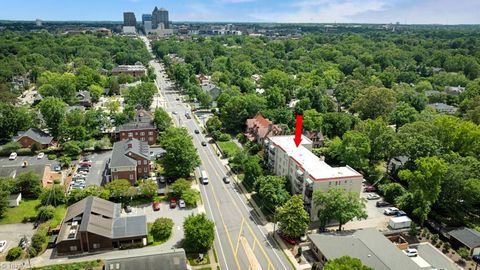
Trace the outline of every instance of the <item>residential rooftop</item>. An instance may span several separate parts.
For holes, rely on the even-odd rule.
[[[362,175],[349,166],[341,167],[332,167],[311,152],[305,145],[312,145],[312,141],[302,134],[302,140],[298,148],[295,144],[294,139],[294,135],[286,135],[284,136],[275,136],[269,137],[269,140],[276,146],[280,148],[305,171],[315,180],[319,181],[324,180],[328,180],[336,178],[357,177],[362,177]]]

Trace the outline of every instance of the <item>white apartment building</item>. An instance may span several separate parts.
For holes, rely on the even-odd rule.
[[[302,140],[300,145],[296,147],[293,134],[284,136],[272,136],[265,140],[265,151],[268,167],[277,175],[284,176],[290,181],[293,193],[298,194],[302,194],[307,211],[310,213],[311,221],[317,221],[317,210],[312,204],[312,195],[314,190],[320,189],[326,191],[332,188],[340,188],[360,194],[362,186],[363,176],[352,168],[348,166],[342,167],[332,167],[311,152],[312,146],[312,142],[306,137],[302,135]]]

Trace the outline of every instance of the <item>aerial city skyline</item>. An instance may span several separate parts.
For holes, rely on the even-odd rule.
[[[477,12],[480,8],[480,1],[460,0],[456,1],[442,0],[437,1],[431,0],[416,1],[408,0],[368,0],[364,1],[356,0],[305,0],[301,1],[287,0],[276,1],[272,0],[218,0],[196,1],[190,0],[168,1],[138,0],[108,0],[96,2],[93,9],[90,1],[61,2],[54,0],[42,0],[38,1],[26,0],[20,5],[11,1],[2,4],[0,12],[0,18],[4,20],[34,20],[39,18],[45,21],[64,21],[68,20],[85,21],[122,21],[120,14],[127,10],[135,13],[139,21],[142,14],[150,12],[152,6],[161,6],[173,13],[170,21],[220,22],[274,22],[307,23],[390,23],[399,22],[403,24],[480,24],[480,17]]]

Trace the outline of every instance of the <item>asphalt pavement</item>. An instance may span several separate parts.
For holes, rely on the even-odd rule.
[[[87,175],[86,176],[86,181],[85,181],[87,186],[92,185],[94,185],[101,186],[102,182],[103,173],[106,167],[107,160],[108,161],[111,157],[112,151],[106,151],[102,152],[94,153],[87,155],[83,156],[88,158],[92,161],[92,165]]]
[[[198,150],[202,165],[209,177],[209,184],[200,186],[201,194],[208,217],[215,221],[216,229],[215,245],[222,270],[223,269],[293,269],[283,252],[264,228],[256,223],[254,211],[248,206],[245,196],[238,193],[234,183],[225,185],[222,180],[223,176],[227,175],[227,171],[223,164],[210,145],[202,146],[201,141],[208,141],[203,134],[194,134],[194,129],[201,129],[194,119],[188,119],[184,116],[186,112],[190,112],[188,105],[181,102],[181,96],[176,92],[172,83],[166,80],[166,76],[163,69],[159,63],[152,60],[151,64],[154,68],[157,75],[156,82],[160,90],[157,102],[169,112],[177,125],[187,128],[192,137],[194,145]]]

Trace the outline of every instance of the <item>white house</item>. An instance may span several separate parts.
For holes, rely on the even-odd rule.
[[[11,194],[9,197],[9,206],[11,207],[15,207],[19,205],[22,198],[22,197],[21,193],[16,193],[18,194]]]

